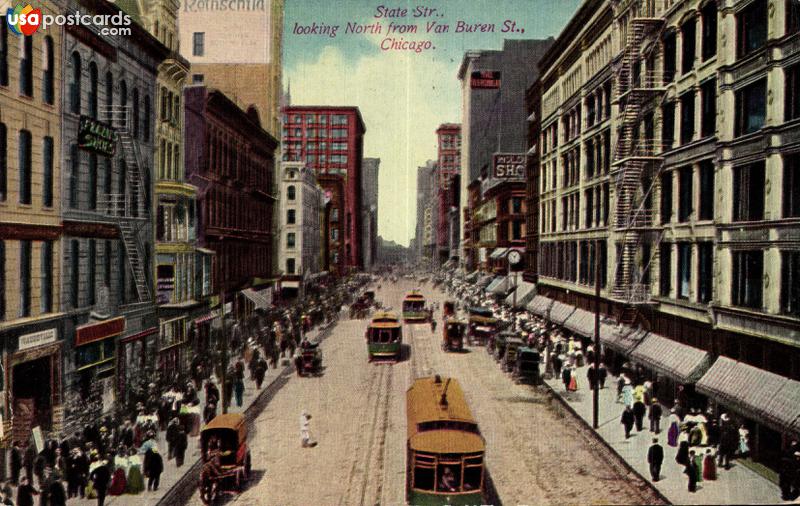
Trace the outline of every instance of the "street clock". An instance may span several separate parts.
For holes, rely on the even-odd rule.
[[[519,264],[522,258],[520,252],[516,250],[513,250],[508,253],[507,258],[508,262],[512,265],[515,265]]]

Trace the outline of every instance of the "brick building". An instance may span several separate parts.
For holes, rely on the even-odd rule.
[[[453,217],[457,218],[459,213],[450,213],[453,207],[458,207],[460,199],[459,193],[460,187],[453,184],[460,172],[461,157],[460,153],[461,143],[460,124],[444,123],[439,126],[436,131],[437,139],[437,155],[439,178],[437,188],[438,209],[437,224],[437,251],[439,263],[443,263],[451,259],[451,231],[453,227],[459,228],[459,223],[453,223]]]

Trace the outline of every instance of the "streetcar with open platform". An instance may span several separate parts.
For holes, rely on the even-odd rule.
[[[396,361],[400,360],[402,348],[402,326],[396,314],[391,312],[378,312],[373,317],[367,328],[365,335],[369,361],[382,360]]]
[[[408,504],[429,506],[450,505],[460,506],[485,504],[485,441],[469,408],[460,385],[456,379],[437,376],[416,379],[407,392],[407,459],[406,484]]]

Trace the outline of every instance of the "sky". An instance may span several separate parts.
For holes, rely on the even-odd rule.
[[[581,0],[433,0],[429,2],[377,0],[285,0],[285,17],[283,65],[284,88],[290,87],[292,105],[346,105],[359,107],[367,129],[364,140],[364,156],[380,158],[378,226],[378,234],[407,246],[414,234],[416,215],[416,172],[427,160],[436,158],[436,127],[443,122],[459,123],[461,116],[461,87],[456,75],[465,52],[474,49],[501,49],[503,39],[556,37],[577,9]],[[387,38],[419,42],[430,41],[431,48],[421,52],[401,50],[382,50],[381,46]],[[493,22],[496,32],[455,33],[459,19],[468,24]],[[344,33],[348,22],[364,25],[381,22],[381,34],[362,34]],[[317,30],[338,25],[335,37],[324,34],[297,34],[295,26],[307,31],[315,22]],[[388,33],[389,23],[417,26],[417,34]],[[450,33],[427,33],[428,22],[450,25]],[[380,14],[392,14],[386,9],[407,9],[405,17],[374,17]],[[413,17],[417,7],[437,10],[427,17]],[[500,33],[506,19],[515,22],[514,32]]]

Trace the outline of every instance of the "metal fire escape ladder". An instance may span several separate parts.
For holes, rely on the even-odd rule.
[[[104,119],[115,131],[126,169],[126,190],[124,194],[108,194],[106,202],[109,215],[115,217],[119,227],[140,302],[150,302],[153,296],[146,269],[145,256],[145,246],[140,234],[143,227],[149,220],[149,210],[145,205],[145,192],[147,182],[143,175],[144,165],[137,141],[131,131],[131,106],[107,106],[100,109]]]
[[[615,176],[615,216],[613,225],[620,238],[617,243],[619,252],[611,297],[631,306],[650,302],[650,286],[643,282],[638,260],[644,244],[653,242],[654,210],[646,204],[664,161],[660,154],[664,147],[654,139],[639,140],[639,131],[645,106],[664,92],[662,75],[652,69],[640,73],[639,65],[648,57],[642,50],[647,40],[657,40],[664,26],[664,20],[658,16],[661,11],[654,0],[640,0],[629,3],[625,10],[630,16],[621,57],[617,65],[615,93],[614,101],[619,107],[619,124],[612,165]],[[646,270],[652,262],[653,254],[647,259],[642,259]],[[650,183],[645,183],[644,176],[650,176]]]

